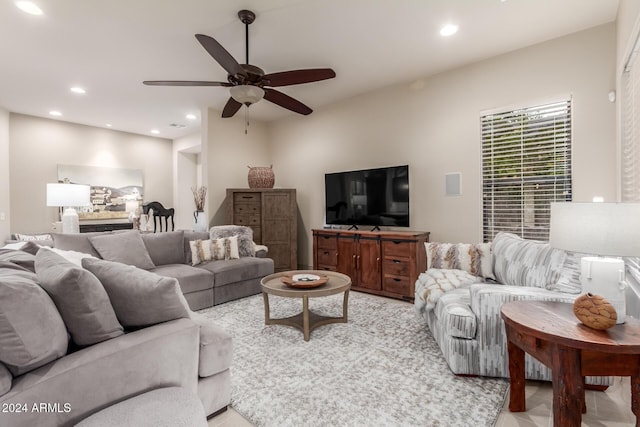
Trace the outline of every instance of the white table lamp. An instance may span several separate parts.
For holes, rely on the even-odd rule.
[[[59,183],[47,183],[47,206],[65,207],[61,219],[62,221],[63,233],[79,233],[79,217],[74,207],[81,206],[85,206],[90,204],[90,186],[86,185]]]
[[[594,255],[583,257],[581,261],[581,277],[582,291],[602,296],[610,302],[616,310],[618,324],[623,323],[626,315],[625,292],[626,283],[624,261],[619,257],[628,256],[633,257],[640,256],[640,203],[566,203],[551,203],[551,218],[550,241],[551,246],[573,252]]]

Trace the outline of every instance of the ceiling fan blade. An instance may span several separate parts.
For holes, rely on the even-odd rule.
[[[231,117],[241,108],[242,104],[231,97],[230,97],[224,108],[222,112],[222,118],[227,118]]]
[[[246,72],[227,50],[214,39],[209,36],[201,34],[196,34],[195,36],[208,53],[232,76],[238,75],[247,76]]]
[[[267,85],[274,87],[301,84],[324,80],[336,77],[336,74],[331,68],[323,68],[321,69],[308,69],[287,71],[268,74],[263,77],[263,81],[266,80],[268,81]]]
[[[312,109],[293,98],[283,93],[273,89],[268,88],[264,88],[265,93],[264,98],[265,99],[282,107],[303,115],[308,115],[312,113]]]
[[[143,84],[147,85],[168,86],[223,86],[227,87],[232,86],[231,84],[226,82],[206,81],[143,81]]]

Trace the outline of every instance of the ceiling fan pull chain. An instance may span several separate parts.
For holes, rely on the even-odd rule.
[[[245,135],[249,134],[248,133],[249,121],[249,106],[246,106],[245,111]]]

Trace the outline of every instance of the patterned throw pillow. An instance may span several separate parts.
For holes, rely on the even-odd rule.
[[[425,242],[427,261],[427,270],[432,268],[443,269],[452,269],[463,270],[475,276],[492,279],[496,279],[493,272],[493,259],[491,243],[473,244],[465,244],[461,243],[455,244],[447,243]]]
[[[200,240],[190,241],[190,245],[192,258],[192,265],[196,265],[211,260],[220,260],[239,259],[238,236],[232,236],[224,238],[205,240]]]
[[[192,265],[194,266],[199,264],[203,262],[212,260],[215,252],[215,248],[213,245],[212,240],[197,240],[189,242],[191,250],[192,260]]]
[[[558,283],[566,256],[565,251],[551,247],[548,243],[539,241],[523,239],[515,234],[501,232],[496,235],[492,244],[495,261],[494,270],[497,280],[501,283],[507,285],[543,288],[548,289]]]

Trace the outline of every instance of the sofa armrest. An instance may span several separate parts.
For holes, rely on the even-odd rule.
[[[55,427],[63,425],[73,425],[89,415],[113,404],[139,394],[161,387],[182,386],[196,393],[197,389],[199,326],[190,319],[181,318],[142,329],[87,347],[63,357],[35,370],[14,378],[11,390],[0,398],[0,403],[27,405],[28,412],[3,413],[0,417],[1,425]],[[45,403],[61,410],[40,412],[31,410],[33,406]]]
[[[514,286],[494,284],[474,284],[470,287],[471,301],[471,309],[479,318],[484,317],[496,316],[500,317],[500,309],[503,304],[508,302],[522,300],[554,301],[572,303],[579,295],[546,290],[541,288]]]

